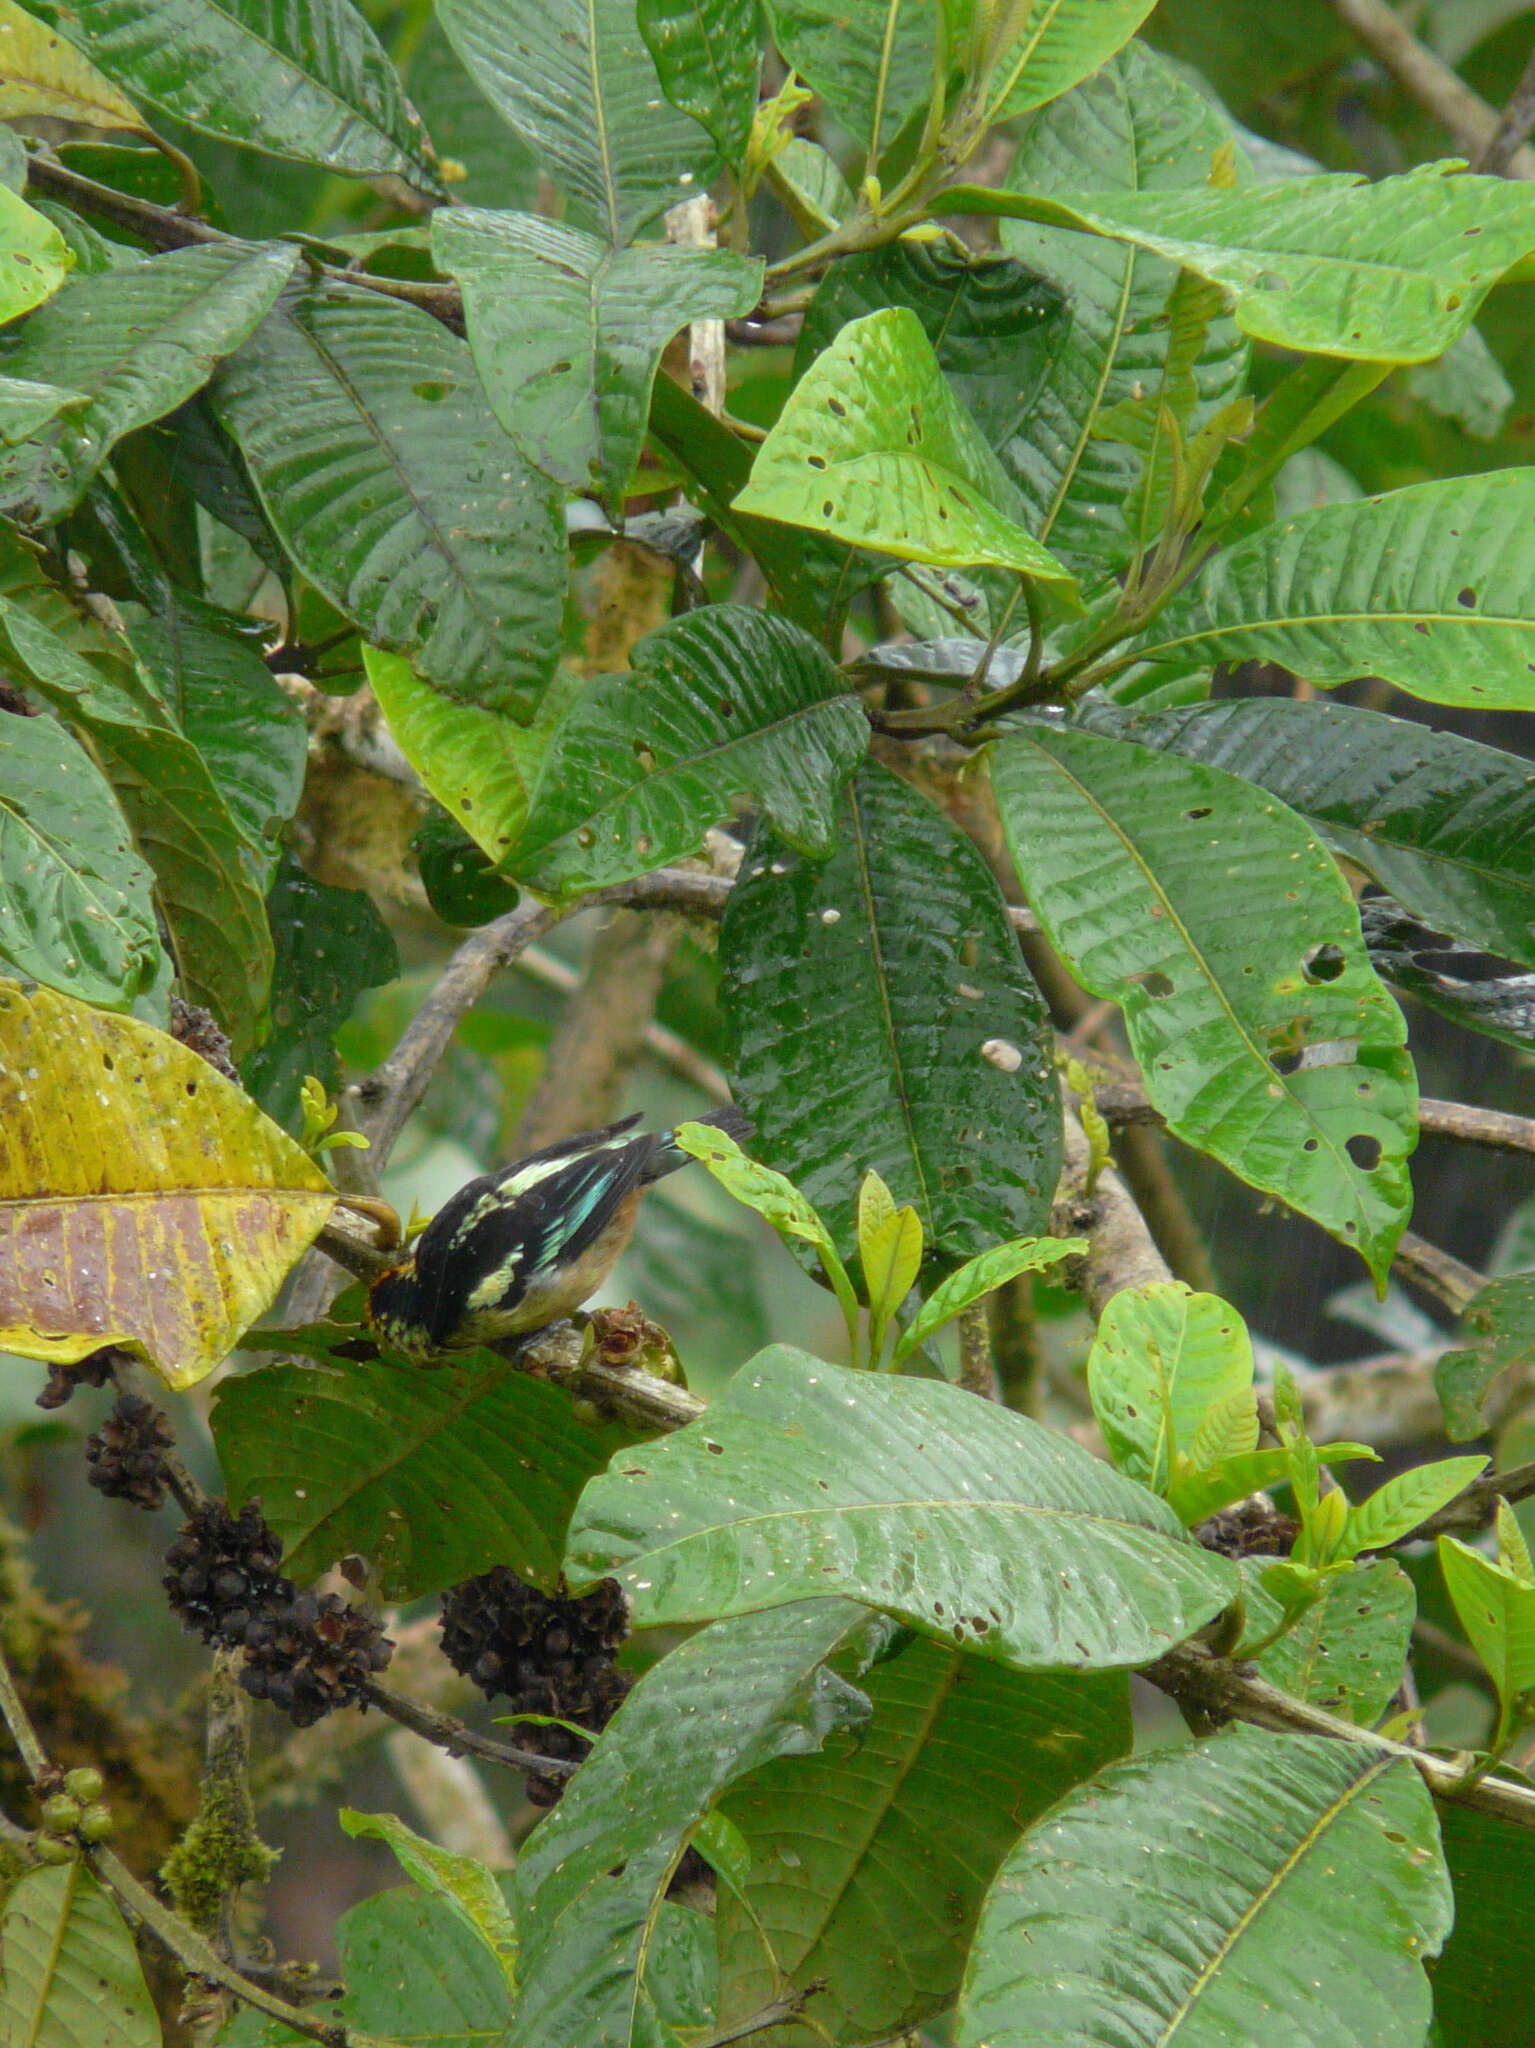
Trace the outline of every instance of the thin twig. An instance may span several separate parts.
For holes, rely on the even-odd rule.
[[[470,1755],[515,1769],[551,1777],[568,1777],[579,1767],[575,1761],[552,1758],[479,1734],[464,1722],[400,1695],[370,1679],[362,1687],[363,1699],[403,1727],[444,1749],[451,1756]]]
[[[0,1715],[5,1721],[29,1777],[35,1784],[49,1769],[47,1757],[15,1682],[7,1661],[0,1649]]]
[[[1332,0],[1336,13],[1348,25],[1411,99],[1442,125],[1468,157],[1488,149],[1500,127],[1499,115],[1454,72],[1412,35],[1385,0]],[[1535,151],[1519,146],[1510,154],[1505,174],[1524,179],[1535,179]]]
[[[675,1033],[652,1020],[646,1025],[643,1036],[646,1051],[660,1064],[715,1101],[723,1103],[730,1099],[729,1083],[720,1068]],[[538,947],[526,947],[517,963],[518,971],[562,994],[572,994],[580,985],[580,975],[565,962]]]
[[[1412,1232],[1403,1232],[1393,1258],[1393,1268],[1458,1316],[1487,1283],[1485,1276],[1461,1261]]]
[[[1492,175],[1507,175],[1511,161],[1525,142],[1535,124],[1535,49],[1533,49],[1518,83],[1490,139],[1474,159],[1471,168],[1475,171]]]
[[[711,2034],[695,2044],[695,2048],[726,2048],[755,2034],[766,2031],[798,2016],[812,1997],[825,1990],[827,1979],[811,1979],[805,1986],[774,1999],[754,2013]]]

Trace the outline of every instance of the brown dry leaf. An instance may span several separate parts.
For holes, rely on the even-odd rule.
[[[157,1029],[47,991],[0,985],[0,1350],[69,1363],[110,1342],[138,1351],[177,1390],[196,1383],[227,1355],[239,1336],[271,1302],[286,1274],[329,1218],[337,1196],[312,1160],[238,1089],[194,1053]]]

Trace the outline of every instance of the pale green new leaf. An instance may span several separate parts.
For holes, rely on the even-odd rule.
[[[492,1950],[510,1986],[515,1988],[518,1943],[516,1928],[506,1900],[490,1869],[470,1854],[457,1853],[418,1835],[391,1813],[367,1814],[342,1806],[337,1817],[343,1830],[353,1838],[373,1838],[389,1845],[407,1874],[425,1891],[444,1902],[458,1919]]]
[[[0,322],[8,321],[42,303],[60,287],[74,261],[62,235],[52,222],[24,202],[7,186],[0,185]]]
[[[1134,1668],[1188,1635],[1228,1603],[1236,1581],[1230,1562],[1193,1544],[1166,1505],[1056,1432],[942,1382],[855,1373],[785,1346],[772,1346],[746,1363],[699,1421],[659,1442],[627,1450],[586,1489],[571,1528],[566,1570],[574,1584],[617,1576],[645,1627],[770,1608],[808,1597],[840,1595],[878,1606],[925,1634],[1022,1668]]]
[[[1063,1260],[1085,1254],[1089,1245],[1085,1239],[1023,1238],[992,1247],[966,1262],[942,1281],[924,1303],[896,1345],[892,1362],[898,1364],[969,1306],[1024,1272],[1043,1270]]]
[[[1535,1587],[1453,1536],[1440,1535],[1437,1550],[1446,1585],[1460,1623],[1491,1676],[1504,1709],[1535,1687]]]
[[[1209,1741],[1112,1766],[1069,1795],[1023,1838],[996,1878],[973,1944],[955,2028],[956,2048],[1086,2048],[1089,2043],[1179,2043],[1179,2048],[1247,2048],[1259,2042],[1343,2048],[1422,2048],[1432,2011],[1424,1964],[1448,1935],[1454,1910],[1431,1797],[1412,1764],[1345,1743],[1234,1726]]]
[[[667,100],[654,62],[637,25],[635,0],[538,0],[538,4],[511,6],[504,0],[439,0],[438,17],[466,68],[489,100],[533,150],[568,196],[570,221],[620,249],[663,210],[705,191],[718,156],[706,129]]]
[[[1256,532],[1218,555],[1127,650],[1124,659],[1150,661],[1165,678],[1247,659],[1274,661],[1325,687],[1376,675],[1423,699],[1484,709],[1535,709],[1535,560],[1526,541],[1535,516],[1535,467],[1416,484],[1380,497],[1316,507]]]
[[[621,519],[623,497],[645,437],[651,389],[662,352],[675,333],[692,321],[749,313],[761,294],[762,264],[727,251],[683,246],[654,246],[617,250],[595,237],[530,214],[443,208],[432,217],[432,249],[435,263],[458,279],[463,289],[470,345],[482,382],[498,418],[530,462],[571,490],[595,492],[614,519]]]
[[[804,374],[756,457],[747,486],[733,501],[736,512],[778,520],[906,559],[956,566],[990,565],[1014,569],[1049,582],[1071,585],[1071,574],[1023,530],[1021,500],[979,431],[952,394],[919,319],[909,308],[896,307],[850,322]]]
[[[1188,1452],[1208,1409],[1252,1389],[1253,1357],[1247,1330],[1239,1313],[1217,1295],[1194,1292],[1180,1282],[1122,1289],[1110,1299],[1103,1312],[1087,1364],[1088,1389],[1095,1414],[1117,1469],[1167,1495],[1174,1474],[1176,1452]]]
[[[1484,1455],[1446,1459],[1411,1469],[1387,1481],[1365,1500],[1349,1507],[1342,1548],[1345,1555],[1384,1548],[1401,1539],[1466,1489],[1486,1468],[1490,1460]]]
[[[81,1860],[54,1867],[27,1870],[12,1886],[0,1925],[4,1975],[0,1998],[5,2041],[19,2048],[160,2048],[161,2030],[130,1934],[117,1907]]]
[[[1134,243],[1219,284],[1234,296],[1236,321],[1251,337],[1282,347],[1345,358],[1415,363],[1438,358],[1470,323],[1486,294],[1505,272],[1535,247],[1535,196],[1513,180],[1469,176],[1454,160],[1422,165],[1371,184],[1352,174],[1330,173],[1247,189],[1099,194],[1088,188],[1033,197],[975,187],[951,188],[943,199],[950,211],[999,214],[1102,234]]]
[[[1416,1086],[1401,1013],[1369,965],[1352,896],[1327,853],[1294,813],[1245,782],[1210,769],[1080,731],[1030,726],[997,745],[991,771],[1005,831],[1029,900],[1054,945],[1083,985],[1118,1002],[1150,1095],[1177,1134],[1358,1249],[1380,1281],[1411,1209],[1406,1160],[1417,1140]]]

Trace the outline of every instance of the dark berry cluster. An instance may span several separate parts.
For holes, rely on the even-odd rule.
[[[1296,1519],[1281,1512],[1266,1494],[1259,1493],[1217,1512],[1195,1527],[1194,1537],[1205,1547],[1234,1558],[1249,1555],[1289,1556],[1300,1527]]]
[[[363,1703],[367,1681],[387,1666],[394,1647],[372,1610],[350,1607],[335,1594],[300,1593],[280,1571],[282,1545],[261,1516],[259,1504],[247,1503],[236,1517],[222,1502],[206,1502],[191,1514],[166,1554],[167,1572],[163,1582],[172,1606],[185,1625],[211,1643],[245,1649],[246,1661],[239,1680],[246,1691],[286,1712],[297,1727],[307,1727],[338,1706]]]
[[[143,1397],[123,1392],[101,1429],[87,1437],[85,1449],[89,1483],[110,1498],[122,1499],[150,1511],[163,1505],[171,1483],[164,1456],[176,1442],[168,1418]]]
[[[58,1409],[69,1402],[77,1386],[100,1387],[106,1385],[119,1361],[126,1361],[129,1356],[118,1347],[105,1346],[78,1360],[67,1363],[50,1361],[48,1367],[48,1382],[36,1398],[36,1405],[46,1410]]]
[[[170,1006],[170,1030],[173,1038],[201,1056],[206,1062],[231,1081],[239,1082],[238,1071],[233,1061],[230,1041],[207,1009],[189,1004],[172,994]]]
[[[613,1661],[629,1630],[627,1609],[618,1583],[608,1579],[583,1598],[549,1597],[503,1566],[450,1589],[442,1598],[442,1644],[447,1660],[491,1697],[505,1695],[515,1712],[556,1716],[598,1734],[618,1709],[633,1682]],[[523,1723],[510,1731],[518,1746],[551,1758],[579,1760],[591,1745],[565,1728]],[[534,1804],[549,1806],[559,1798],[563,1780],[529,1773],[527,1795]]]

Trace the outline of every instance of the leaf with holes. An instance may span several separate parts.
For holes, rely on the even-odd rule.
[[[48,299],[65,280],[74,258],[58,228],[47,218],[20,199],[7,185],[0,184],[0,322],[10,321]]]
[[[973,844],[924,798],[884,768],[869,763],[854,777],[841,803],[839,841],[828,860],[808,860],[770,830],[755,835],[721,927],[722,998],[736,1049],[736,1094],[756,1122],[755,1152],[795,1182],[826,1220],[846,1258],[853,1256],[856,1188],[870,1167],[885,1179],[898,1203],[913,1204],[940,1272],[1000,1243],[1044,1230],[1059,1171],[1061,1112],[1044,1002],[1028,977],[997,883]]]
[[[1225,701],[1138,715],[1107,703],[1084,705],[1082,717],[1092,728],[1208,764],[1261,786],[1304,815],[1338,852],[1367,872],[1421,921],[1535,969],[1535,787],[1525,758],[1419,723],[1337,703],[1269,698]]]
[[[171,1388],[193,1386],[227,1355],[240,1333],[269,1306],[286,1274],[330,1216],[336,1198],[320,1169],[232,1083],[163,1032],[38,989],[31,996],[0,983],[0,1346],[19,1355],[70,1363],[111,1342],[144,1354]]]
[[[897,2034],[948,2004],[958,1987],[980,1904],[996,1867],[1024,1827],[1067,1790],[1130,1747],[1128,1683],[1123,1675],[1021,1674],[919,1638],[856,1679],[874,1709],[867,1727],[830,1737],[820,1752],[766,1764],[726,1794],[721,1811],[740,1830],[751,1856],[740,1887],[720,1887],[715,1921],[721,1960],[720,2023],[743,2022],[781,1993],[821,1979],[824,1988],[809,2007],[832,2041],[869,2041]]]
[[[1061,1801],[1004,1863],[982,1912],[959,2003],[956,2048],[1034,2048],[1043,2041],[1084,2042],[1121,2037],[1129,1984],[1144,2039],[1229,2044],[1263,2041],[1328,2042],[1341,2048],[1420,2048],[1432,2015],[1424,1961],[1447,1936],[1454,1912],[1431,1798],[1412,1764],[1345,1743],[1234,1727],[1205,1742],[1111,1766]],[[1176,1904],[1176,1941],[1168,1940],[1169,1901]]]
[[[1522,542],[1535,516],[1535,468],[1432,481],[1373,498],[1320,506],[1263,529],[1221,553],[1114,662],[1147,662],[1159,681],[1208,668],[1219,661],[1272,660],[1325,687],[1376,675],[1428,701],[1487,709],[1535,709],[1535,569]]]
[[[1434,1385],[1444,1411],[1447,1436],[1457,1442],[1474,1438],[1484,1431],[1483,1407],[1493,1382],[1510,1368],[1526,1373],[1535,1362],[1535,1275],[1515,1273],[1488,1283],[1463,1309],[1463,1333],[1473,1340],[1467,1347],[1446,1351],[1435,1364]]]
[[[1185,192],[1083,192],[1079,173],[1075,189],[1030,196],[1013,171],[1014,192],[999,193],[983,187],[950,187],[943,201],[953,212],[1008,216],[1123,239],[1213,282],[1232,295],[1236,321],[1246,334],[1279,347],[1355,360],[1413,363],[1436,359],[1469,326],[1487,293],[1506,271],[1535,248],[1535,198],[1512,181],[1463,175],[1463,163],[1447,159],[1374,181],[1341,172],[1285,179],[1252,189],[1212,186]]]
[[[787,620],[747,607],[710,605],[660,628],[633,647],[631,672],[597,679],[574,701],[548,745],[522,837],[504,865],[539,892],[560,897],[623,880],[697,852],[708,829],[728,818],[739,801],[762,806],[788,841],[812,856],[824,856],[834,840],[839,790],[868,746],[868,721],[820,645]]]
[[[955,399],[916,313],[898,306],[848,323],[803,375],[753,462],[749,483],[734,501],[736,512],[776,520],[906,559],[958,566],[989,565],[1016,570],[1047,582],[1071,586],[1071,574],[1023,530],[1021,502],[981,432]]]
[[[80,1859],[59,1867],[26,1869],[9,1892],[0,1926],[4,1960],[3,2003],[8,2039],[31,2048],[160,2048],[161,2028],[129,1931],[116,1904]]]
[[[999,743],[992,758],[993,784],[1019,877],[1051,941],[1084,986],[1119,1003],[1150,1095],[1175,1133],[1358,1249],[1381,1286],[1411,1208],[1406,1160],[1417,1140],[1416,1085],[1401,1013],[1369,965],[1352,896],[1329,856],[1293,812],[1236,777],[1088,732],[1033,726]]]
[[[596,233],[611,247],[623,248],[664,210],[704,191],[719,159],[707,130],[668,100],[637,23],[635,0],[543,0],[543,4],[510,9],[497,0],[441,0],[437,15],[460,58],[480,89],[535,153],[566,194],[570,224]]]
[[[1414,1584],[1396,1561],[1379,1557],[1325,1578],[1318,1598],[1256,1659],[1261,1676],[1291,1696],[1341,1714],[1361,1726],[1371,1726],[1386,1712],[1401,1685],[1417,1607]],[[1269,1557],[1240,1559],[1246,1615],[1245,1641],[1259,1642],[1279,1626],[1284,1610],[1262,1584]]]
[[[533,214],[443,208],[432,219],[433,260],[462,285],[469,339],[475,362],[497,417],[530,462],[571,490],[595,492],[613,520],[622,524],[623,498],[644,440],[652,385],[665,345],[689,322],[751,312],[761,292],[762,264],[729,251],[691,247],[651,247],[617,250],[592,236]]]
[[[757,109],[762,58],[761,23],[757,0],[637,0],[637,22],[670,102],[705,126],[732,168],[741,168]]]
[[[49,716],[0,715],[0,955],[23,975],[102,1007],[123,1010],[153,981],[162,959],[147,868],[141,861],[112,788],[81,744]]]
[[[1187,1636],[1227,1604],[1237,1583],[1231,1564],[1194,1544],[1165,1505],[1055,1432],[944,1383],[853,1372],[781,1345],[749,1360],[698,1422],[658,1443],[627,1450],[584,1494],[570,1533],[566,1572],[576,1585],[615,1575],[645,1627],[774,1608],[799,1599],[840,1595],[879,1607],[928,1635],[1023,1669],[1135,1667]]]
[[[222,369],[212,391],[215,410],[247,463],[266,514],[296,566],[373,641],[410,657],[418,671],[456,700],[527,718],[556,663],[565,579],[565,543],[559,491],[528,464],[490,412],[466,346],[423,311],[358,287],[333,284],[294,294]]]
[[[342,0],[38,0],[35,11],[115,82],[195,129],[251,148],[363,177],[400,176],[423,190],[440,192],[432,148],[380,42],[360,12]]]
[[[1177,278],[1177,266],[1132,244],[1006,219],[1000,224],[1003,248],[1068,299],[1072,315],[1071,333],[1050,366],[1024,430],[994,445],[1022,493],[1030,531],[1087,582],[1124,566],[1133,551],[1123,506],[1143,473],[1143,458],[1125,442],[1098,439],[1093,423],[1115,406],[1159,387],[1170,346],[1163,310]],[[1215,152],[1231,142],[1231,127],[1205,92],[1148,45],[1133,41],[1088,80],[1029,120],[1007,181],[1017,189],[1046,194],[1078,188],[1088,164],[1098,191],[1124,195],[1205,189]],[[1193,371],[1198,396],[1189,427],[1196,432],[1243,389],[1249,346],[1228,316],[1211,322]]]

